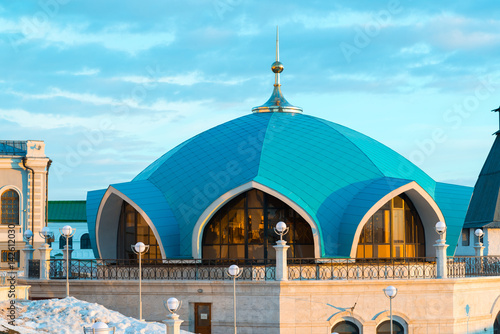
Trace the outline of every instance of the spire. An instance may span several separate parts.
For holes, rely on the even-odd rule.
[[[493,109],[492,112],[498,112],[499,114],[499,119],[500,117],[500,105],[497,109]],[[500,118],[499,120],[499,130],[495,133],[493,134],[497,134],[495,135],[500,136]]]
[[[267,102],[260,106],[252,108],[252,112],[256,113],[263,112],[288,112],[295,113],[302,112],[302,108],[291,105],[284,97],[281,91],[280,74],[284,68],[283,64],[279,60],[279,29],[277,26],[276,35],[276,61],[272,64],[271,68],[275,75],[275,81],[273,93]]]

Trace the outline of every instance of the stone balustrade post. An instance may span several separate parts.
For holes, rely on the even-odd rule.
[[[24,260],[24,277],[28,277],[29,275],[29,261],[33,259],[33,255],[34,249],[28,242],[25,246],[26,247],[22,249]]]
[[[275,281],[288,281],[287,255],[287,251],[290,246],[286,245],[286,241],[282,240],[278,240],[276,245],[272,247],[276,249],[276,266]]]
[[[445,239],[444,237],[441,239],[437,240],[435,245],[434,246],[436,250],[436,274],[437,278],[447,278],[447,272],[448,274],[447,267],[447,260],[446,249],[450,246],[445,243]]]
[[[48,280],[50,277],[50,257],[51,247],[47,244],[43,244],[38,250],[40,254],[40,279]]]
[[[476,257],[480,257],[484,256],[484,248],[483,243],[479,242],[477,242],[474,247],[475,251],[475,255]]]
[[[163,320],[163,324],[164,322],[166,326],[166,334],[180,334],[180,326],[182,323],[184,321],[179,319],[179,315],[175,314],[168,314],[166,320]]]

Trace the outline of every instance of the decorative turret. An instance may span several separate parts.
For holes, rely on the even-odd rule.
[[[302,112],[302,108],[291,105],[284,97],[281,91],[280,78],[280,74],[284,68],[283,64],[279,60],[279,31],[277,26],[276,41],[276,61],[272,65],[271,69],[275,74],[275,80],[274,89],[272,94],[268,101],[264,104],[260,106],[252,108],[252,112],[256,113],[265,112],[286,112],[297,113]]]

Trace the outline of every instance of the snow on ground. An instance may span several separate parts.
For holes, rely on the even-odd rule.
[[[18,317],[16,320],[16,326],[9,325],[6,316],[6,309],[10,301],[0,302],[0,331],[10,329],[23,334],[37,334],[41,333],[64,334],[74,334],[83,333],[83,327],[90,327],[94,322],[101,321],[107,323],[109,327],[116,326],[116,334],[166,334],[165,324],[150,322],[143,322],[133,318],[124,316],[118,312],[110,310],[99,304],[82,301],[72,297],[68,297],[63,299],[54,299],[34,301],[22,300],[16,300],[16,308],[18,312]],[[189,334],[191,333],[181,330],[181,334]]]

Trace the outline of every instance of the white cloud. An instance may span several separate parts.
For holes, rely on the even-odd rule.
[[[400,52],[402,54],[418,54],[416,55],[424,54],[428,54],[432,51],[431,50],[430,46],[424,43],[416,43],[410,47],[406,47],[401,49]]]
[[[105,48],[115,50],[127,52],[133,54],[160,45],[168,45],[175,40],[175,34],[172,32],[133,32],[130,26],[124,24],[112,26],[100,31],[92,32],[88,31],[88,24],[77,24],[59,25],[48,20],[40,20],[34,15],[32,16],[24,16],[17,20],[0,19],[0,33],[12,34],[9,39],[14,44],[21,44],[33,40],[41,40],[47,44],[61,47],[65,47],[78,45],[97,44]],[[24,37],[16,36],[21,33]]]
[[[58,71],[57,74],[80,76],[91,76],[100,73],[100,69],[94,68],[83,67],[81,70],[73,71]]]
[[[205,77],[202,73],[196,71],[194,72],[190,72],[185,74],[181,74],[172,76],[164,76],[156,78],[151,77],[139,76],[130,76],[116,77],[112,79],[116,80],[135,83],[140,84],[163,83],[184,86],[190,86],[201,83],[208,83],[228,85],[236,85],[242,83],[251,79],[252,78],[233,78],[229,79],[215,78],[209,78]]]

